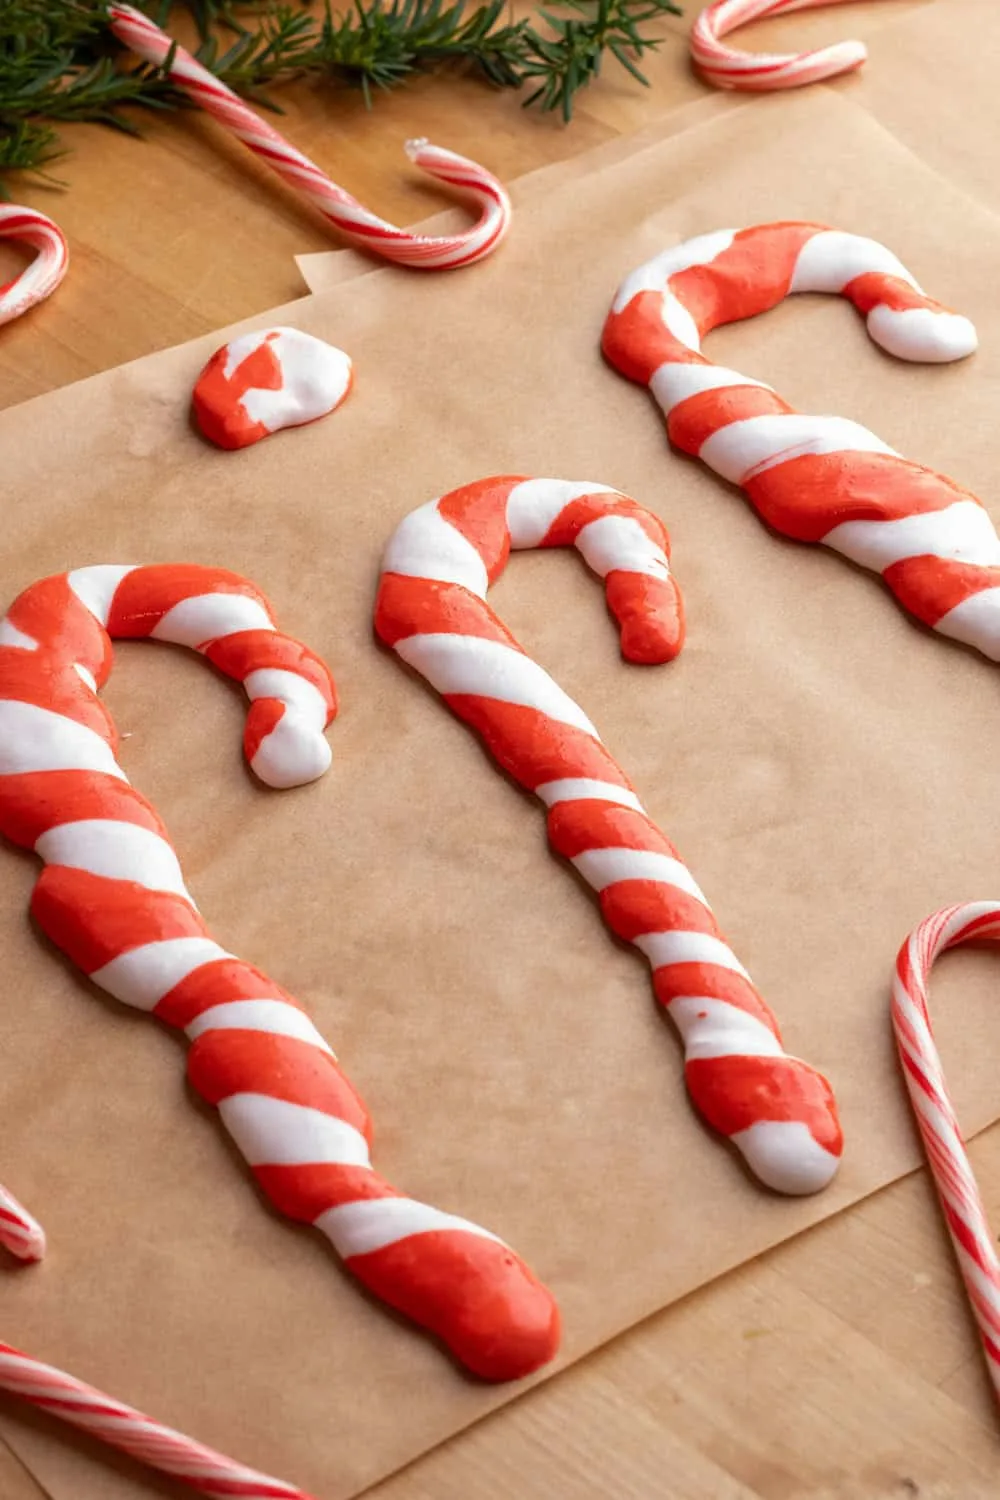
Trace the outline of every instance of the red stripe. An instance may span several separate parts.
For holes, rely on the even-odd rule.
[[[271,604],[258,589],[243,577],[227,570],[193,564],[166,564],[138,568],[124,578],[116,590],[108,620],[108,633],[114,638],[135,638],[148,636],[168,611],[181,601],[207,594],[233,594],[256,601],[272,616]]]
[[[804,456],[784,461],[744,483],[744,490],[763,519],[781,533],[803,542],[821,542],[836,525],[855,520],[892,520],[913,514],[937,511],[959,501],[976,499],[952,480],[929,469],[893,455],[854,452]]]
[[[168,838],[165,828],[152,806],[133,787],[110,775],[95,772],[47,771],[0,777],[0,834],[23,847],[32,848],[40,836],[54,827],[87,819],[111,819],[128,822]]]
[[[114,750],[117,746],[117,732],[109,714],[74,669],[69,658],[59,659],[49,652],[30,652],[20,648],[0,646],[0,697],[36,706],[64,716],[92,730]]]
[[[842,293],[866,316],[875,306],[883,305],[895,311],[927,308],[934,311],[946,313],[950,310],[931,299],[901,278],[878,272],[868,272],[855,277],[842,288]]]
[[[181,896],[163,892],[155,892],[131,882],[114,880],[59,865],[44,868],[31,894],[30,911],[49,939],[88,975],[120,955],[146,943],[181,937],[207,937],[206,925]]]
[[[582,529],[594,521],[609,516],[619,516],[635,521],[652,541],[669,556],[669,538],[660,518],[628,496],[616,493],[582,496],[568,503],[555,519],[539,545],[543,548],[574,545]]]
[[[572,777],[592,778],[628,787],[624,774],[604,747],[585,731],[555,721],[539,710],[473,695],[445,694],[443,700],[453,712],[481,736],[501,768],[530,791],[547,782]]]
[[[548,811],[548,835],[553,848],[560,854],[570,859],[589,850],[618,847],[635,850],[649,850],[675,859],[679,857],[674,847],[645,813],[595,799],[559,803]]]
[[[202,370],[193,389],[192,404],[199,427],[206,436],[219,447],[232,451],[251,445],[269,434],[267,425],[251,417],[242,400],[249,390],[280,390],[285,382],[281,364],[270,342],[265,339],[249,353],[228,376],[225,370],[229,359],[229,345],[225,345],[214,354]]]
[[[987,589],[1000,587],[1000,567],[962,562],[926,555],[902,560],[889,566],[882,574],[884,580],[903,606],[924,623],[933,627],[953,608],[968,598]]]
[[[320,1163],[293,1166],[265,1165],[254,1167],[254,1174],[263,1191],[279,1211],[292,1218],[311,1223],[327,1210],[345,1203],[399,1197],[397,1191],[371,1170],[363,1167]],[[370,1139],[369,1128],[362,1131]]]
[[[8,619],[21,631],[53,651],[59,662],[77,662],[89,669],[100,687],[106,679],[112,663],[112,648],[106,632],[69,587],[66,573],[44,579],[32,585],[18,597],[8,611]]]
[[[252,672],[264,669],[276,669],[292,672],[309,682],[321,693],[331,711],[331,718],[336,708],[336,691],[332,676],[324,661],[304,644],[277,631],[248,630],[235,632],[210,643],[203,654],[218,669],[234,680],[241,682]]]
[[[760,416],[791,413],[793,409],[777,394],[757,385],[735,385],[705,391],[689,397],[678,403],[667,415],[667,432],[672,443],[683,452],[697,455],[705,442],[718,431],[732,422]]]
[[[502,571],[509,553],[510,539],[506,516],[506,504],[511,490],[523,481],[523,476],[508,475],[490,477],[453,490],[438,502],[438,510],[441,516],[458,530],[475,548],[483,560],[491,584]]]
[[[798,258],[804,245],[826,226],[796,222],[779,222],[750,228],[737,234],[731,246],[705,265],[693,266],[670,277],[669,289],[692,316],[702,336],[718,326],[757,315],[777,305],[788,294]]]
[[[389,573],[384,573],[380,581],[375,612],[376,633],[389,646],[416,634],[445,632],[497,641],[517,651],[522,649],[489,606],[462,585]]]
[[[657,291],[643,291],[635,295],[620,312],[610,312],[604,326],[601,346],[604,357],[621,373],[631,380],[645,386],[663,363],[703,363],[701,356],[690,350],[671,334],[664,324],[662,315],[663,295]]]
[[[244,756],[251,765],[263,741],[278,725],[286,712],[285,703],[276,699],[261,699],[253,702],[246,721],[243,739]]]
[[[674,964],[657,969],[653,975],[653,986],[658,1002],[667,1009],[673,1000],[682,997],[701,996],[726,1002],[760,1021],[781,1041],[780,1034],[776,1019],[752,984],[736,972],[718,965],[689,962]]]
[[[277,998],[299,1009],[304,1009],[279,986],[260,970],[237,958],[216,960],[200,966],[181,981],[160,1000],[153,1013],[166,1023],[182,1029],[205,1011],[217,1005],[242,999]]]
[[[509,1249],[491,1239],[461,1231],[448,1230],[420,1233],[418,1254],[411,1236],[366,1255],[350,1257],[345,1264],[375,1296],[441,1337],[466,1367],[482,1378],[497,1381],[523,1378],[551,1360],[559,1344],[559,1314],[551,1295]]]
[[[620,627],[622,656],[627,660],[638,664],[657,665],[673,660],[682,649],[686,631],[683,598],[673,577],[664,579],[624,570],[613,570],[605,576],[606,600]]]
[[[717,924],[709,908],[692,895],[663,881],[636,879],[616,882],[600,892],[601,911],[607,924],[618,937],[630,942],[643,934],[674,931],[695,932],[721,937]]]
[[[369,1127],[367,1113],[353,1088],[330,1055],[308,1041],[259,1031],[227,1028],[207,1031],[194,1041],[188,1054],[188,1075],[193,1087],[209,1103],[216,1106],[236,1093],[254,1093],[310,1108],[347,1122],[363,1134]]]
[[[747,1129],[759,1121],[791,1121],[805,1124],[816,1142],[836,1157],[842,1153],[843,1139],[836,1113],[834,1097],[828,1081],[811,1067],[795,1058],[732,1056],[686,1062],[685,1079],[695,1107],[714,1128],[727,1137]]]

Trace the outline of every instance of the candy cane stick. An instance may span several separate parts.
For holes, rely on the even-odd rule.
[[[174,851],[152,806],[130,786],[115,758],[117,734],[95,693],[111,670],[111,638],[150,637],[192,647],[244,688],[251,702],[243,745],[255,775],[273,787],[291,787],[323,773],[331,757],[323,731],[336,711],[329,669],[308,648],[277,631],[267,600],[245,579],[219,569],[172,565],[155,567],[92,566],[40,581],[22,593],[0,624],[0,832],[46,862],[31,899],[32,915],[46,933],[102,990],[183,1030],[192,1043],[186,1063],[192,1086],[215,1107],[270,1201],[290,1217],[317,1225],[367,1290],[439,1336],[475,1372],[493,1380],[522,1376],[552,1356],[558,1339],[558,1318],[550,1295],[506,1246],[485,1231],[399,1194],[370,1168],[368,1114],[323,1038],[294,999],[213,941],[187,889]]]
[[[904,1077],[970,1303],[980,1330],[990,1377],[1000,1398],[1000,1268],[993,1237],[951,1100],[932,1030],[928,1006],[929,973],[937,957],[947,949],[971,941],[1000,941],[1000,903],[980,902],[954,906],[937,912],[919,925],[906,941],[898,954],[892,999],[892,1019]]]
[[[775,1019],[722,937],[707,902],[676,851],[648,816],[624,774],[581,709],[523,651],[485,601],[487,588],[503,570],[509,550],[574,544],[605,584],[608,602],[620,625],[623,653],[631,662],[663,663],[679,651],[683,633],[680,599],[667,565],[668,536],[657,518],[628,497],[599,485],[499,476],[471,484],[413,512],[401,523],[385,554],[374,622],[379,636],[431,683],[451,709],[481,735],[500,766],[546,805],[549,841],[599,894],[603,919],[617,936],[635,944],[650,960],[656,996],[676,1024],[685,1045],[687,1086],[695,1105],[710,1124],[732,1140],[760,1179],[784,1193],[809,1193],[826,1186],[839,1164],[842,1140],[830,1084],[811,1067],[784,1053]]]
[[[0,1342],[0,1389],[52,1414],[160,1472],[169,1475],[205,1495],[233,1500],[310,1500],[309,1496],[297,1487],[255,1471],[149,1417],[55,1367],[35,1359],[6,1344]]]
[[[408,141],[405,149],[412,162],[433,178],[445,182],[480,205],[481,219],[470,229],[455,235],[432,237],[408,233],[369,212],[355,198],[331,180],[235,94],[143,14],[124,4],[109,5],[110,26],[120,41],[151,64],[166,68],[172,81],[324,214],[343,234],[384,259],[421,269],[450,269],[474,263],[492,253],[507,234],[512,212],[509,197],[499,180],[477,163],[421,140]]]
[[[46,1247],[45,1233],[41,1226],[12,1193],[0,1185],[0,1244],[17,1258],[28,1262],[39,1261],[44,1258]]]
[[[702,11],[695,21],[690,35],[690,49],[693,60],[707,81],[721,88],[745,91],[773,91],[798,87],[855,70],[867,60],[867,50],[861,41],[846,41],[801,54],[747,54],[724,44],[720,39],[737,28],[754,20],[846,2],[842,0],[717,0]]]
[[[37,253],[31,263],[22,273],[0,288],[0,324],[12,321],[49,296],[59,285],[65,276],[69,260],[67,243],[61,230],[51,219],[35,210],[9,204],[0,204],[0,238],[21,241],[34,247]]]
[[[1000,661],[1000,539],[979,499],[948,478],[902,457],[862,425],[842,418],[798,414],[768,386],[711,362],[700,353],[700,340],[710,329],[769,310],[791,292],[833,292],[847,297],[865,316],[871,338],[904,361],[947,362],[965,357],[977,347],[973,324],[928,298],[896,257],[875,241],[804,223],[778,223],[737,232],[724,231],[689,241],[642,266],[621,285],[604,328],[604,355],[628,378],[647,385],[665,414],[670,441],[743,489],[762,518],[778,532],[802,542],[821,542],[881,576],[902,606],[929,627]]]

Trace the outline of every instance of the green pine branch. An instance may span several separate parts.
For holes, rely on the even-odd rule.
[[[392,89],[417,72],[454,65],[472,69],[496,87],[532,89],[524,102],[571,118],[575,96],[595,79],[607,54],[645,85],[637,60],[662,40],[646,30],[647,24],[680,8],[671,0],[552,0],[552,8],[515,22],[504,0],[359,0],[316,17],[300,4],[264,0],[139,0],[140,7],[168,29],[177,11],[187,11],[202,36],[197,58],[232,88],[259,104],[278,109],[271,87],[307,74],[361,89],[369,105],[374,91]],[[59,125],[90,120],[138,134],[133,108],[182,108],[188,101],[159,70],[135,61],[107,29],[105,0],[0,0],[0,196],[4,174],[14,170],[42,172],[62,153]]]

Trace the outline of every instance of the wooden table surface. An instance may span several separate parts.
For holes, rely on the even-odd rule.
[[[913,1175],[647,1321],[585,1361],[444,1445],[369,1493],[377,1500],[860,1500],[975,1500],[1000,1493],[1000,1429],[978,1346],[926,1174]],[[0,335],[0,405],[8,405],[291,299],[303,290],[292,256],[336,243],[318,221],[243,152],[193,116],[149,119],[143,143],[87,125],[66,132],[72,153],[58,168],[70,191],[17,182],[14,197],[54,214],[70,237],[74,264],[55,299]],[[304,87],[291,90],[284,129],[342,183],[388,217],[412,223],[441,206],[439,195],[418,185],[400,150],[404,138],[420,134],[480,158],[507,178],[622,134],[705,92],[685,66],[684,21],[668,21],[650,93],[611,75],[583,101],[569,130],[470,79],[423,80],[383,101],[368,115],[356,96]],[[972,1152],[987,1202],[1000,1194],[1000,1125],[980,1136]],[[44,1494],[0,1444],[0,1494],[7,1500],[36,1500]],[[844,14],[796,19],[795,38],[854,35]],[[18,262],[15,251],[0,246],[0,278]]]

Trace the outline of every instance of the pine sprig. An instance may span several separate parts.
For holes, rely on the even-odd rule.
[[[503,0],[356,0],[334,11],[329,0],[319,18],[299,4],[265,0],[141,0],[141,8],[168,29],[176,11],[187,11],[201,35],[198,60],[234,89],[261,104],[278,107],[269,89],[289,78],[310,75],[360,88],[370,105],[374,90],[391,90],[416,72],[451,65],[472,68],[498,88],[532,87],[524,104],[561,112],[568,122],[576,95],[597,77],[607,53],[645,85],[637,60],[661,40],[644,28],[666,13],[680,14],[674,0],[550,0],[553,8],[513,21]],[[94,121],[137,133],[131,106],[162,109],[185,106],[188,102],[160,70],[135,61],[117,42],[106,25],[106,0],[0,0],[0,197],[3,174],[13,170],[40,171],[60,154],[57,127],[71,121]]]

